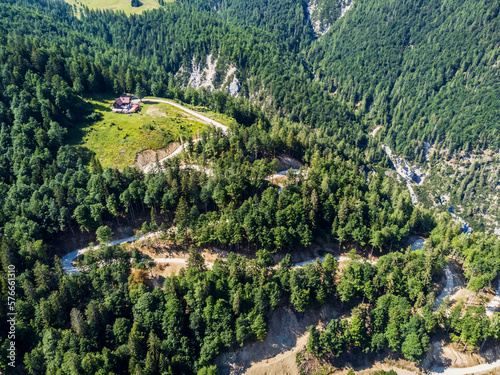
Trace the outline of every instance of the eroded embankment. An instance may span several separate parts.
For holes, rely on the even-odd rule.
[[[216,363],[221,375],[260,374],[298,374],[295,362],[295,354],[302,349],[307,342],[308,329],[309,325],[326,325],[329,321],[337,316],[336,310],[331,306],[323,306],[322,308],[299,313],[287,307],[280,308],[271,313],[269,319],[268,334],[263,341],[252,342],[234,351],[224,353],[217,358]]]

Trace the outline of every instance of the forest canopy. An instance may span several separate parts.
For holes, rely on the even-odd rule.
[[[442,280],[448,259],[458,262],[469,290],[476,294],[492,285],[499,272],[499,240],[481,232],[465,235],[449,214],[437,215],[413,204],[406,185],[391,176],[389,159],[379,146],[382,140],[409,157],[421,158],[424,142],[441,143],[450,150],[498,146],[498,3],[465,1],[397,2],[386,0],[359,1],[338,21],[338,3],[324,1],[332,28],[320,39],[314,35],[305,4],[297,1],[224,2],[220,5],[186,0],[137,15],[83,8],[79,18],[71,6],[59,0],[2,0],[0,10],[0,198],[1,268],[0,343],[3,353],[9,345],[7,315],[9,267],[16,267],[16,309],[17,361],[31,374],[215,374],[214,360],[221,352],[266,337],[269,315],[280,307],[300,313],[328,304],[340,314],[322,329],[310,328],[308,352],[317,357],[332,356],[334,361],[363,353],[393,352],[411,361],[421,361],[434,335],[443,335],[473,350],[499,338],[498,315],[488,318],[484,306],[447,305],[436,310],[435,286]],[[158,173],[144,173],[136,168],[103,168],[97,154],[67,144],[69,134],[100,119],[87,103],[91,97],[127,93],[164,97],[231,117],[235,121],[226,134],[217,128],[203,129],[178,157],[167,160]],[[125,224],[160,233],[161,238],[189,250],[188,268],[155,286],[148,277],[153,261],[136,249],[108,245],[113,230]],[[294,268],[291,252],[303,252],[318,241],[355,250],[341,270],[330,250],[323,260]],[[78,259],[79,274],[65,275],[59,255],[68,251],[58,243],[67,237],[97,238],[99,246]],[[217,56],[214,90],[189,88],[177,72],[205,61],[207,55]],[[283,156],[297,160],[303,167],[288,171],[279,187],[272,179]],[[228,94],[221,85],[228,67],[235,67],[241,87],[237,96]],[[207,268],[198,250],[203,247],[223,249],[230,255]],[[427,237],[425,249],[413,252],[403,247],[410,234]],[[367,135],[374,125],[384,126],[375,138]],[[354,254],[380,257],[373,263]],[[0,369],[9,368],[4,356],[0,357]],[[283,259],[277,265],[272,258],[279,253]]]

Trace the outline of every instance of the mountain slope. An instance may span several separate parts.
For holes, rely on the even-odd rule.
[[[16,361],[10,366],[5,355],[0,357],[0,371],[19,364],[19,371],[34,374],[80,374],[215,375],[214,359],[223,351],[266,338],[270,313],[286,305],[302,316],[315,307],[330,303],[339,311],[340,320],[333,320],[323,329],[310,328],[308,352],[340,364],[389,353],[415,362],[422,359],[432,337],[442,339],[446,329],[462,349],[477,349],[487,340],[497,340],[499,318],[489,319],[483,306],[470,306],[465,315],[459,302],[447,320],[447,304],[434,313],[435,297],[448,255],[452,254],[475,293],[490,287],[500,269],[500,239],[480,233],[467,236],[448,214],[436,215],[413,205],[405,185],[396,180],[380,147],[380,134],[402,134],[401,139],[384,138],[405,148],[406,133],[397,129],[390,99],[406,71],[390,72],[387,83],[370,58],[353,61],[346,71],[367,67],[366,78],[359,74],[346,82],[362,79],[370,90],[374,73],[387,87],[384,129],[373,138],[366,134],[378,114],[374,106],[353,107],[359,98],[346,96],[350,86],[329,93],[328,76],[343,64],[328,65],[327,58],[342,52],[347,61],[371,43],[386,48],[388,67],[403,65],[405,54],[397,49],[408,42],[404,23],[387,32],[376,18],[369,22],[374,35],[359,35],[356,7],[349,11],[318,42],[305,15],[306,2],[259,2],[246,23],[244,3],[232,2],[219,11],[202,3],[179,3],[131,17],[110,11],[88,11],[79,19],[62,0],[0,1],[0,318],[0,348],[10,351],[8,312],[16,311]],[[88,143],[78,148],[68,145],[69,137],[79,137],[82,129],[94,133],[91,144],[104,143],[109,152],[124,140],[143,138],[162,123],[146,123],[139,130],[99,115],[108,105],[95,100],[105,94],[120,95],[125,91],[141,97],[150,93],[195,106],[197,111],[213,111],[233,118],[228,127],[204,129],[148,173],[124,166],[123,171],[103,166],[104,152]],[[188,268],[179,275],[152,282],[152,262],[133,245],[128,249],[110,241],[114,232],[138,230],[162,234],[148,237],[151,254],[189,248]],[[237,98],[210,85],[195,91],[179,71],[210,65],[216,84],[228,68],[237,70],[242,90]],[[66,275],[59,256],[69,251],[67,244],[81,242],[83,247],[97,239],[99,246],[76,260],[82,272]],[[373,14],[380,16],[392,8],[391,20],[409,5],[379,0],[358,4],[378,4]],[[235,251],[206,269],[201,249]],[[292,255],[302,256],[310,251],[324,259],[292,268]],[[468,195],[469,178],[485,184],[487,171],[471,168],[462,185]],[[177,134],[189,138],[193,133],[174,112],[168,123],[180,125]],[[409,234],[429,237],[422,249],[411,252]],[[356,45],[346,48],[340,39],[350,21]],[[343,254],[352,249],[345,266],[339,268],[332,249]],[[293,157],[301,167],[298,172],[287,170]],[[265,4],[277,14],[259,13],[258,6]],[[149,122],[146,111],[135,116]],[[123,121],[141,125],[128,115]],[[283,260],[275,268],[273,255]],[[398,34],[403,42],[389,39]]]
[[[500,22],[498,2],[490,0],[476,1],[433,0],[427,1],[361,0],[355,2],[353,8],[339,22],[335,23],[329,33],[312,46],[308,54],[314,70],[331,92],[336,92],[338,97],[352,103],[359,103],[359,108],[371,123],[385,126],[379,135],[399,152],[417,159],[424,150],[423,141],[440,143],[451,152],[457,149],[470,149],[476,146],[498,148],[500,144],[500,83],[499,58]]]

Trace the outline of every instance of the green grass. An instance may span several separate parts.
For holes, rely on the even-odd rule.
[[[132,14],[137,14],[142,12],[148,10],[156,9],[161,7],[157,0],[140,0],[142,4],[140,7],[131,7],[131,0],[65,0],[68,4],[72,5],[76,5],[77,11],[80,11],[82,6],[86,6],[91,9],[114,10],[118,11],[122,11],[129,15]],[[170,2],[174,0],[167,0],[164,2]]]
[[[238,125],[237,121],[233,118],[225,114],[221,113],[213,112],[209,110],[205,107],[197,106],[186,106],[195,111],[199,112],[205,116],[220,123],[229,127],[235,127]]]
[[[230,127],[236,127],[238,124],[234,118],[222,113],[219,113],[211,111],[207,108],[202,106],[196,106],[178,101],[177,102],[185,107],[198,112],[203,115],[224,125]],[[174,101],[176,100],[163,98],[159,97],[147,96],[143,99],[157,99],[170,100]]]
[[[103,167],[112,167],[122,169],[126,166],[132,166],[135,162],[136,153],[146,149],[156,150],[167,146],[173,142],[178,142],[180,137],[187,139],[208,126],[179,109],[163,103],[153,104],[142,104],[140,113],[130,114],[113,113],[110,108],[115,98],[97,99],[87,99],[88,106],[92,106],[93,110],[101,114],[101,119],[93,123],[82,124],[71,132],[69,139],[70,144],[87,149],[94,153],[100,161]]]

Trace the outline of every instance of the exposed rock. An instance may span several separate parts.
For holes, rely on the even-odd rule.
[[[413,182],[418,185],[422,185],[424,181],[425,175],[420,168],[409,165],[403,158],[393,155],[391,150],[389,146],[383,144],[383,148],[393,163],[397,173],[404,179],[408,182]]]
[[[228,93],[234,96],[237,96],[239,92],[241,87],[237,78],[234,75],[233,80],[227,87],[227,89]]]
[[[375,137],[378,132],[378,131],[383,127],[379,125],[375,127],[376,128],[371,131],[373,132],[370,132],[370,135],[373,137]]]
[[[206,65],[202,70],[201,64],[195,62],[194,56],[192,61],[191,74],[187,85],[196,89],[204,87],[214,90],[214,84],[213,84],[216,73],[216,67],[218,59],[212,60],[212,56],[210,53],[206,58]]]
[[[310,310],[305,313],[300,313],[286,307],[282,307],[272,312],[269,317],[268,333],[263,341],[256,341],[248,343],[244,347],[235,349],[233,351],[223,352],[215,361],[219,368],[220,373],[226,375],[241,375],[248,372],[253,367],[258,366],[267,360],[272,361],[278,361],[286,352],[291,351],[295,352],[302,349],[307,344],[308,330],[308,326],[313,325],[323,327],[333,318],[337,316],[337,312],[332,306],[326,305],[321,308]],[[255,373],[264,373],[257,371],[252,371]]]
[[[216,84],[217,73],[216,69],[218,62],[218,58],[213,58],[212,54],[207,55],[205,64],[197,63],[194,57],[193,57],[190,68],[182,66],[176,74],[176,79],[183,85],[189,86],[195,89],[203,88],[207,88],[212,91],[220,88],[220,89],[225,90],[232,95],[237,96],[241,88],[240,82],[236,76],[237,68],[233,66],[229,66],[224,78],[221,82],[223,83]]]
[[[346,2],[342,3],[341,8],[341,13],[339,18],[342,18],[352,6],[354,1],[352,0],[347,0]]]
[[[385,145],[381,145],[391,160],[398,175],[403,178],[406,182],[410,195],[413,204],[418,206],[418,197],[415,193],[413,189],[413,184],[419,185],[423,185],[426,174],[424,174],[420,168],[409,165],[403,158],[395,156],[392,152],[389,146]],[[462,225],[462,229],[463,233],[469,234],[473,233],[469,223],[464,220],[453,212],[450,211],[450,214],[454,220],[458,222]]]
[[[421,172],[420,168],[416,168],[409,165],[403,158],[393,155],[390,147],[386,145],[381,145],[391,160],[398,175],[402,177],[406,181],[410,196],[414,205],[418,205],[418,198],[413,189],[412,183],[419,185],[423,184],[424,179],[425,175]]]
[[[236,73],[237,69],[236,67],[230,66],[229,66],[222,84],[222,87],[224,87],[230,82],[231,78],[235,78],[234,74]]]
[[[496,347],[494,347],[487,350],[483,353],[482,354],[484,358],[487,362],[492,362],[496,360],[500,357],[500,348]]]
[[[425,154],[426,161],[429,162],[430,160],[430,154],[433,149],[430,144],[429,142],[424,142]]]
[[[346,13],[352,6],[354,0],[338,0],[338,6],[340,11],[338,19],[322,19],[321,16],[322,7],[321,0],[310,0],[307,5],[307,18],[310,22],[316,36],[321,36],[328,32],[334,22],[343,17]]]
[[[330,23],[323,23],[321,19],[314,17],[316,16],[316,12],[318,8],[317,0],[313,0],[308,3],[307,9],[308,11],[308,18],[310,21],[315,35],[323,35],[331,28],[332,24]]]

